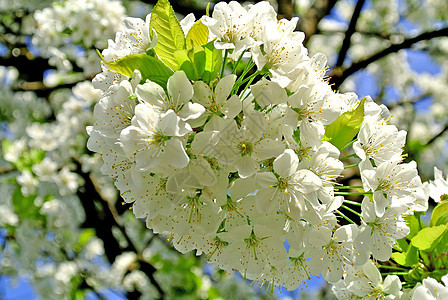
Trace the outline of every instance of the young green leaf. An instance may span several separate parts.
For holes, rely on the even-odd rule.
[[[438,224],[436,223],[439,223],[438,225],[441,225],[445,223],[440,223],[441,222],[445,222],[446,225],[446,220],[447,216],[445,214],[444,218],[443,215],[446,213],[448,213],[448,200],[443,200],[445,201],[440,202],[434,209],[431,216],[430,226],[434,226]],[[445,221],[442,220],[439,222],[439,218],[440,219],[443,218],[444,220]]]
[[[24,196],[21,191],[21,187],[17,186],[12,195],[11,201],[14,212],[22,219],[37,219],[43,217],[39,213],[39,208],[34,205],[34,203],[36,196],[32,195]]]
[[[419,218],[420,218],[420,213],[416,212],[414,214],[405,216],[404,218],[406,222],[410,229],[410,232],[407,237],[409,240],[413,238],[421,229]]]
[[[201,20],[197,20],[190,29],[186,37],[186,45],[187,49],[191,49],[195,47],[196,46],[202,46],[208,43],[209,30],[208,27],[201,22]]]
[[[396,252],[392,253],[392,259],[396,261],[399,264],[403,266],[412,266],[418,263],[418,249],[412,245],[412,242],[407,248],[406,252],[400,253],[402,252]]]
[[[333,123],[326,126],[325,130],[325,134],[323,138],[324,141],[328,141],[341,150],[357,135],[361,126],[364,116],[364,108],[365,98],[362,99],[357,108],[351,111],[346,112],[339,116]]]
[[[204,72],[206,60],[206,55],[203,47],[195,47],[188,50],[179,50],[174,53],[176,59],[179,65],[181,70],[183,70],[186,74],[188,79],[195,81],[201,77]]]
[[[429,227],[425,228],[419,231],[411,240],[412,245],[423,251],[432,251],[436,247],[438,243],[441,239],[446,231],[447,231],[448,225],[439,225],[441,226]]]
[[[220,49],[216,49],[213,42],[210,42],[203,46],[205,51],[206,57],[206,61],[204,73],[203,72],[202,78],[204,82],[209,82],[216,78],[218,76],[223,58],[222,57],[222,50]]]
[[[151,33],[153,28],[156,30],[158,41],[154,49],[161,60],[169,67],[173,70],[177,70],[179,67],[174,56],[174,52],[178,50],[185,49],[185,36],[182,29],[168,0],[159,0],[152,10],[150,24],[150,31]]]
[[[121,58],[113,61],[107,62],[100,56],[109,68],[113,71],[117,73],[131,77],[135,69],[137,69],[141,72],[142,78],[144,81],[148,79],[162,86],[162,87],[166,87],[167,81],[169,77],[173,74],[173,71],[168,68],[165,64],[158,59],[145,54],[131,54]]]

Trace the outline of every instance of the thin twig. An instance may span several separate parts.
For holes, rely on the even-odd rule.
[[[441,29],[423,33],[417,36],[405,40],[401,43],[397,44],[394,44],[387,48],[363,60],[354,63],[349,67],[343,70],[339,68],[335,68],[333,72],[330,76],[331,78],[331,82],[333,85],[333,89],[338,89],[341,84],[351,75],[360,70],[365,68],[372,63],[392,53],[398,52],[400,50],[410,48],[415,44],[421,41],[429,40],[435,38],[444,36],[448,36],[448,27]]]
[[[425,142],[424,146],[428,146],[432,144],[434,142],[446,132],[448,131],[448,123],[440,132],[433,137],[426,143]]]
[[[358,1],[354,9],[354,11],[347,30],[339,53],[335,67],[339,67],[343,65],[346,56],[351,44],[351,38],[353,34],[354,34],[356,29],[356,25],[360,15],[360,13],[365,2],[365,0],[358,0]]]

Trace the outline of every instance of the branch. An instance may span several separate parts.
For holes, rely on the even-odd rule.
[[[352,36],[355,32],[356,25],[360,15],[360,13],[365,2],[365,0],[358,0],[358,1],[354,9],[354,11],[347,30],[339,53],[335,67],[339,67],[342,66],[351,43],[351,38]]]
[[[390,105],[387,105],[390,110],[402,105],[409,104],[414,104],[418,102],[419,101],[431,96],[431,94],[429,93],[425,93],[423,94],[418,96],[410,99],[408,100],[402,100],[394,103]]]
[[[356,72],[367,67],[370,64],[392,53],[398,52],[400,50],[410,48],[415,44],[421,41],[428,40],[432,39],[437,37],[448,36],[448,27],[442,29],[423,33],[415,37],[404,40],[401,44],[395,44],[379,52],[364,60],[359,61],[352,64],[351,66],[344,70],[341,70],[341,68],[335,68],[332,74],[330,75],[331,79],[330,81],[333,85],[333,89],[337,90],[342,83],[351,75]]]
[[[291,0],[278,0],[278,19],[285,18],[289,20],[293,17],[294,13],[294,7]]]
[[[86,220],[83,226],[86,227],[90,227],[95,229],[98,237],[102,239],[104,243],[105,253],[110,263],[114,262],[116,257],[126,251],[131,251],[137,254],[140,266],[140,270],[144,272],[159,293],[160,298],[164,298],[164,293],[160,286],[154,278],[154,273],[158,270],[153,266],[144,260],[120,223],[117,215],[114,215],[116,212],[112,205],[99,194],[89,173],[82,172],[81,164],[74,159],[77,168],[75,172],[82,177],[85,183],[84,188],[78,190],[77,194],[82,204],[86,214]],[[112,232],[113,225],[114,226],[118,227],[128,242],[128,246],[124,249],[122,249]],[[95,200],[98,200],[102,210],[98,210],[95,204]]]
[[[435,142],[437,139],[443,135],[448,131],[448,123],[440,132],[433,137],[426,143],[425,142],[424,146],[428,146]]]
[[[379,32],[360,30],[355,31],[363,35],[375,37],[380,38],[391,41],[395,35],[398,38],[403,38],[402,34],[397,33],[393,33],[389,34],[383,32]],[[318,30],[317,29],[316,34],[326,35],[345,34],[347,30],[338,30],[334,29],[332,30]]]
[[[205,14],[205,7],[203,8],[197,6],[199,5],[195,4],[199,2],[198,1],[192,0],[186,0],[182,1],[170,1],[171,6],[172,6],[174,11],[179,14],[185,16],[189,14],[189,13],[193,13],[197,20],[201,18],[201,16]],[[151,5],[155,5],[157,2],[157,0],[141,0],[141,2],[146,3]],[[206,1],[205,3],[211,2],[209,3],[211,3],[210,7],[212,8],[215,2],[218,2],[214,0],[210,0],[212,1]]]
[[[330,13],[332,9],[338,0],[316,0],[311,7],[300,21],[298,30],[305,32],[305,38],[303,44],[306,46],[311,36],[317,32],[317,27],[321,19]]]

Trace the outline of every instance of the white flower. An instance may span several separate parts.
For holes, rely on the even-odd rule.
[[[318,190],[322,185],[321,179],[311,171],[304,169],[299,169],[299,159],[292,149],[286,149],[283,153],[276,158],[273,163],[273,167],[275,174],[267,172],[257,174],[257,182],[260,186],[257,196],[257,208],[262,212],[270,212],[280,210],[288,212],[297,208],[301,211],[305,211],[305,206],[306,194]]]
[[[121,132],[120,137],[124,149],[129,157],[134,157],[137,165],[137,169],[144,171],[148,170],[162,163],[178,168],[183,168],[188,164],[189,159],[184,149],[182,140],[178,138],[184,136],[191,131],[191,127],[180,119],[172,109],[164,113],[160,113],[148,104],[138,104],[135,108],[135,115],[132,120],[132,125],[126,128]]]
[[[358,140],[352,145],[355,152],[362,161],[364,161],[369,158],[374,160],[377,165],[389,160],[396,155],[401,155],[406,139],[406,131],[400,130],[399,132],[395,125],[388,125],[385,120],[380,120],[375,116],[365,116],[358,135]]]
[[[59,191],[61,195],[66,195],[75,192],[79,186],[81,182],[81,180],[77,174],[70,171],[68,167],[66,166],[61,169],[57,175],[55,180],[59,188]]]
[[[131,82],[127,81],[122,81],[114,92],[102,98],[95,106],[94,111],[94,115],[97,120],[94,125],[94,129],[104,136],[110,138],[118,138],[123,129],[131,125],[131,121],[134,114],[134,110],[137,103],[134,94],[135,85],[139,83],[141,79],[141,75],[140,72],[136,71]]]
[[[242,110],[242,104],[240,99],[237,95],[233,95],[230,99],[227,99],[232,89],[237,76],[232,74],[221,78],[216,85],[213,92],[209,85],[201,81],[196,81],[193,86],[194,90],[193,100],[205,108],[205,113],[196,122],[192,123],[196,127],[198,127],[204,123],[209,116],[224,114],[228,119],[232,119]]]
[[[70,283],[69,282],[76,273],[77,275],[78,270],[79,270],[77,265],[76,262],[72,261],[67,261],[69,262],[62,262],[59,266],[54,276],[56,280],[60,281],[66,284]]]
[[[53,161],[48,157],[45,157],[40,163],[32,166],[32,169],[34,173],[38,176],[39,176],[40,180],[45,181],[50,181],[55,174],[57,169],[57,163]]]
[[[315,192],[318,199],[325,203],[329,203],[334,197],[334,192],[333,185],[344,169],[343,163],[338,159],[340,154],[339,150],[334,146],[327,142],[323,142],[311,156],[310,160],[303,159],[299,167],[304,169],[308,169],[318,176],[322,182],[322,189],[320,189]],[[313,205],[317,206],[317,198],[313,203]]]
[[[424,185],[425,190],[429,192],[429,195],[434,201],[439,202],[443,200],[448,199],[448,177],[444,179],[442,171],[440,170],[436,167],[434,167],[434,175],[435,179],[433,181],[425,182]]]
[[[202,143],[198,152],[208,156],[214,157],[223,164],[236,168],[240,177],[244,178],[253,175],[259,169],[259,165],[261,161],[274,157],[281,153],[284,148],[283,143],[268,139],[263,139],[261,135],[257,134],[258,129],[249,125],[245,126],[247,122],[243,121],[243,125],[239,128],[234,120],[228,120],[223,123],[219,132],[214,132],[212,140],[203,140],[207,144]]]
[[[324,125],[327,125],[333,122],[340,114],[341,110],[336,98],[332,97],[333,93],[328,85],[324,84],[317,84],[312,86],[303,86],[296,92],[287,99],[289,105],[284,120],[284,125],[291,127],[294,131],[299,125],[300,131],[300,139],[305,145],[314,146],[318,146],[320,143],[325,131]]]
[[[293,32],[296,27],[299,18],[294,18],[290,21],[283,19],[277,22],[276,20],[267,20],[264,24],[263,32],[260,34],[261,38],[262,46],[255,46],[252,50],[253,58],[259,70],[263,69],[265,65],[271,70],[273,76],[272,80],[277,82],[283,87],[287,86],[291,81],[284,76],[302,64],[310,63],[307,54],[307,50],[302,43],[305,36],[303,32]]]
[[[188,102],[193,96],[193,88],[184,71],[177,71],[168,79],[167,86],[168,95],[166,95],[162,87],[153,82],[149,81],[142,85],[138,85],[136,89],[136,95],[142,100],[162,112],[165,112],[169,110],[173,111],[184,121],[197,118],[204,113],[205,110],[203,106],[197,103]]]
[[[392,197],[402,198],[406,196],[410,196],[418,190],[422,189],[422,184],[417,172],[415,161],[405,164],[399,164],[401,160],[401,157],[395,157],[388,161],[381,163],[378,167],[373,170],[363,170],[361,173],[364,189],[367,191],[371,190],[373,193],[373,198],[375,205],[375,211],[377,216],[381,217],[384,213],[386,207],[391,204]]]
[[[267,230],[264,226],[258,225],[253,226],[249,225],[243,225],[232,228],[229,232],[220,234],[220,238],[230,243],[231,244],[222,250],[222,255],[231,266],[240,270],[246,278],[250,279],[261,273],[261,272],[269,262],[275,263],[280,257],[285,256],[286,251],[277,236],[274,235]]]
[[[393,299],[398,296],[402,286],[399,277],[395,275],[387,275],[383,283],[381,275],[378,269],[371,260],[368,260],[360,269],[354,272],[349,272],[344,281],[347,285],[347,290],[355,295],[364,299]],[[385,295],[390,295],[393,297],[388,297]]]
[[[214,44],[217,49],[234,49],[233,53],[230,55],[236,59],[242,51],[253,45],[253,39],[249,36],[253,28],[253,15],[248,13],[246,9],[241,6],[241,4],[235,1],[231,1],[230,3],[220,2],[214,6],[212,17],[203,16],[202,21],[217,38]]]
[[[378,217],[375,212],[375,204],[367,197],[365,197],[362,203],[361,209],[362,211],[363,223],[360,227],[359,233],[357,237],[356,242],[361,244],[363,248],[357,249],[357,253],[364,252],[360,255],[371,252],[374,258],[381,261],[387,261],[390,257],[392,252],[392,248],[396,240],[406,237],[410,231],[401,215],[407,211],[407,205],[395,206],[388,207],[382,216]]]
[[[345,225],[337,229],[332,236],[331,230],[327,228],[323,228],[315,233],[319,233],[319,235],[310,236],[310,243],[313,249],[314,250],[309,250],[312,255],[309,263],[310,267],[311,273],[315,275],[322,273],[325,279],[331,283],[336,282],[341,278],[344,272],[344,265],[352,263],[353,257],[353,241],[356,237],[358,230],[357,226],[352,224],[353,225]]]
[[[442,300],[448,298],[448,275],[442,276],[442,281],[444,285],[438,282],[434,279],[429,277],[430,278],[423,279],[422,285],[417,285],[412,295],[412,300]]]
[[[36,178],[34,178],[30,171],[25,170],[18,176],[17,177],[17,181],[21,186],[21,190],[24,196],[26,196],[30,195],[34,193],[39,182]]]

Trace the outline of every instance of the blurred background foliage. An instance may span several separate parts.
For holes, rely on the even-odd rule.
[[[4,283],[0,291],[0,299],[28,299],[35,296],[45,299],[120,299],[127,298],[158,299],[270,299],[277,298],[332,299],[331,293],[316,277],[301,290],[290,293],[280,288],[272,294],[234,274],[227,274],[206,263],[206,257],[180,254],[171,247],[167,238],[152,234],[141,221],[135,219],[128,206],[123,204],[111,180],[100,174],[101,158],[87,150],[85,127],[93,122],[93,107],[101,95],[89,83],[101,69],[95,50],[107,47],[107,40],[113,38],[125,16],[145,18],[156,1],[67,0],[63,1],[34,0],[0,0],[0,134],[2,141],[0,165],[0,278]],[[423,180],[432,179],[434,166],[446,170],[447,160],[448,103],[446,96],[448,81],[448,2],[443,0],[272,0],[271,4],[276,8],[279,18],[301,17],[297,29],[306,33],[305,45],[311,55],[318,52],[327,54],[329,69],[327,73],[334,89],[342,92],[355,91],[362,97],[370,94],[374,101],[388,106],[394,116],[391,122],[408,131],[407,160],[416,160]],[[199,19],[204,13],[208,2],[199,0],[170,1],[180,20],[191,12]],[[359,174],[346,173],[346,181],[357,180]],[[23,283],[18,293],[9,285],[14,282]]]

